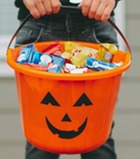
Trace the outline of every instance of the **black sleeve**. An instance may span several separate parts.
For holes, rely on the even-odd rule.
[[[23,1],[24,0],[15,0],[15,6],[20,8],[25,7]]]
[[[117,3],[121,0],[115,0],[115,8],[117,5]]]

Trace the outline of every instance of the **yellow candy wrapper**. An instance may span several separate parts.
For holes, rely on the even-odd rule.
[[[72,55],[70,52],[64,52],[61,54],[61,58],[62,57],[65,59],[70,59]]]
[[[101,45],[100,43],[99,49],[97,55],[97,60],[100,60],[104,62],[111,62],[112,61],[113,57],[117,51],[118,49],[114,44],[102,43]]]
[[[62,57],[63,57],[70,60],[72,64],[76,66],[78,68],[82,67],[84,66],[86,62],[86,58],[89,57],[96,57],[97,51],[99,50],[97,50],[83,46],[73,42],[65,42],[64,49],[65,47],[65,51],[62,55]]]
[[[71,53],[72,51],[72,50],[76,49],[77,45],[77,44],[73,42],[68,41],[64,43],[64,51],[67,52]]]
[[[84,47],[80,50],[81,49],[76,49],[72,51],[72,58],[71,56],[70,60],[72,63],[73,64],[78,68],[85,66],[86,60],[88,57],[93,57],[93,55],[94,53],[95,55],[94,56],[96,56],[96,54],[95,49],[94,51],[90,48]]]
[[[88,54],[82,53],[78,53],[77,55],[73,56],[72,56],[70,60],[73,65],[74,65],[78,68],[85,66],[86,60],[86,59],[88,56]]]

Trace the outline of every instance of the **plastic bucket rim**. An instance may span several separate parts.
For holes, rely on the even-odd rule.
[[[17,64],[17,63],[12,61],[8,61],[8,64],[17,72],[22,73],[26,75],[34,77],[50,79],[59,80],[69,80],[67,81],[74,80],[80,80],[78,81],[85,80],[98,79],[110,77],[120,74],[126,71],[130,66],[130,62],[128,63],[127,64],[115,69],[115,71],[113,70],[108,70],[100,72],[87,73],[79,74],[73,74],[59,73],[45,72],[36,70],[32,70],[28,68],[24,67],[21,65]]]

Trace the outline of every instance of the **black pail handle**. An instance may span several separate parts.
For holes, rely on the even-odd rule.
[[[130,53],[131,53],[131,49],[128,42],[127,41],[125,37],[121,31],[114,22],[110,19],[108,19],[108,22],[112,25],[122,38],[126,45],[129,52]],[[30,15],[29,13],[22,22],[12,37],[8,45],[7,50],[7,52],[10,47],[14,39],[20,30],[28,20],[31,16],[32,17],[31,13]],[[63,5],[62,7],[61,5],[61,10],[66,12],[69,13],[69,12],[72,13],[77,12],[81,12],[81,8],[80,8],[73,6],[67,6]]]

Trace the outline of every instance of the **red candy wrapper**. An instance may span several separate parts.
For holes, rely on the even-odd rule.
[[[61,49],[61,47],[60,42],[56,42],[58,41],[54,42],[42,50],[40,51],[43,53],[49,54],[53,54],[54,56],[55,53],[60,55]]]

